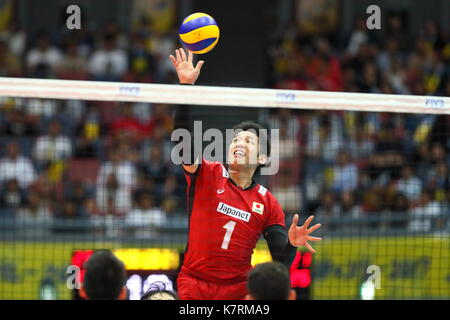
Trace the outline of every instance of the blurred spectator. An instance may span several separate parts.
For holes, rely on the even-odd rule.
[[[59,50],[51,45],[48,35],[44,33],[40,33],[37,37],[36,42],[36,46],[31,49],[28,53],[26,59],[26,63],[28,70],[28,72],[31,77],[42,78],[50,78],[54,76],[55,69],[59,66],[62,60],[62,56]]]
[[[100,139],[104,132],[104,127],[100,121],[100,116],[99,112],[98,107],[95,103],[88,103],[86,111],[77,127],[75,131],[76,135],[74,157],[77,158],[94,158],[99,157]]]
[[[132,46],[129,55],[129,62],[130,70],[125,77],[125,81],[134,82],[140,82],[149,83],[154,82],[153,75],[156,71],[155,61],[153,57],[150,53],[146,45],[146,39],[143,35],[139,34],[134,34],[133,39]]]
[[[180,198],[172,197],[174,196],[164,197],[160,206],[162,210],[166,215],[175,214],[185,213],[186,212],[182,209],[186,206],[182,204]]]
[[[16,105],[5,109],[7,109],[4,112],[6,120],[4,124],[1,127],[1,134],[5,136],[16,137],[31,137],[35,136],[37,132],[36,119],[26,113],[23,106],[18,106]]]
[[[35,192],[29,192],[26,205],[22,208],[18,210],[16,222],[21,228],[26,230],[27,234],[39,235],[46,235],[51,226],[53,215],[51,206],[46,202],[42,200],[39,193]]]
[[[114,138],[122,137],[127,140],[132,142],[136,142],[140,140],[146,133],[145,129],[141,123],[134,114],[133,103],[129,102],[125,102],[120,104],[120,110],[121,114],[114,122],[111,126],[111,133]]]
[[[377,93],[381,92],[379,83],[380,81],[380,76],[378,72],[377,66],[373,63],[366,63],[363,68],[363,72],[362,79],[360,77],[358,84],[358,86],[363,93]]]
[[[98,185],[96,195],[97,193],[97,204],[101,211],[106,214],[121,215],[128,210],[131,206],[131,190],[122,186],[120,188],[118,181],[118,176],[114,173],[110,173],[107,177],[105,185]]]
[[[179,182],[178,178],[175,174],[169,173],[166,177],[164,182],[160,196],[162,200],[166,199],[170,199],[178,201],[182,196],[183,198],[183,191],[180,187],[181,183]],[[158,203],[160,202],[159,200]]]
[[[150,162],[155,155],[152,150],[155,148],[159,148],[161,151],[163,160],[167,163],[170,163],[171,161],[172,142],[170,140],[170,135],[165,127],[161,125],[157,125],[154,129],[152,133],[152,137],[144,140],[141,146],[140,160],[147,163]]]
[[[388,16],[387,23],[387,27],[386,34],[388,34],[390,38],[395,39],[395,40],[399,45],[399,50],[403,52],[406,49],[410,42],[409,35],[408,35],[404,26],[403,20],[401,16],[397,14],[391,14]]]
[[[132,234],[134,237],[141,238],[149,238],[153,237],[158,233],[155,233],[156,228],[160,227],[164,225],[166,221],[166,214],[159,208],[155,206],[155,202],[153,197],[149,194],[141,194],[137,207],[128,212],[125,217],[125,227],[127,228],[128,234]]]
[[[56,100],[44,99],[39,99],[31,98],[27,100],[25,111],[26,110],[28,115],[36,118],[40,117],[45,118],[49,118],[57,115],[58,103]]]
[[[341,150],[338,154],[337,159],[337,164],[333,168],[333,179],[331,185],[332,190],[337,193],[339,193],[347,191],[351,191],[355,190],[358,184],[358,169],[356,165],[351,162],[349,153],[345,150]]]
[[[66,136],[61,133],[61,124],[57,121],[51,121],[48,127],[48,134],[37,138],[34,148],[34,158],[39,162],[48,164],[60,160],[64,160],[70,157],[72,153],[72,143],[70,139]]]
[[[352,114],[351,112],[347,112],[345,119],[347,124],[346,126],[347,142],[347,149],[349,150],[349,154],[351,158],[355,159],[355,161],[365,160],[374,152],[375,148],[374,134],[370,130],[368,121],[365,119],[363,119],[361,114]]]
[[[110,183],[111,175],[115,176],[114,180],[117,180],[117,186],[120,188],[124,188],[131,189],[136,187],[136,170],[133,164],[126,160],[126,156],[121,149],[115,149],[110,152],[109,156],[109,160],[101,166],[97,180],[97,186],[105,186]]]
[[[22,75],[22,68],[21,61],[13,54],[9,50],[6,41],[0,39],[0,77],[17,77]]]
[[[300,187],[296,184],[291,172],[287,169],[282,169],[279,173],[279,183],[273,187],[271,191],[275,197],[279,202],[284,211],[288,215],[293,214],[302,208],[303,201],[302,200],[302,195]]]
[[[429,173],[426,182],[426,186],[428,189],[435,190],[439,191],[450,190],[450,178],[447,164],[443,161],[441,161],[436,163]]]
[[[164,180],[170,171],[169,165],[167,163],[164,158],[163,151],[160,145],[154,145],[150,150],[150,154],[149,161],[145,162],[143,167],[145,171],[147,176],[154,180],[155,184],[159,187],[164,183]]]
[[[24,191],[20,187],[16,179],[12,179],[4,182],[0,191],[0,215],[4,218],[15,218],[18,209],[25,205],[26,201],[26,196]]]
[[[97,204],[101,211],[118,214],[122,214],[128,211],[131,207],[131,199],[132,191],[136,186],[136,170],[134,166],[131,162],[125,160],[125,156],[121,150],[114,150],[110,152],[110,160],[102,165],[99,171],[97,182]]]
[[[343,79],[340,60],[336,56],[332,54],[332,49],[330,44],[326,38],[319,38],[316,43],[316,53],[311,60],[308,67],[308,73],[315,83],[318,90],[331,91],[338,91],[342,90],[343,84]]]
[[[380,186],[376,185],[367,189],[363,195],[362,203],[362,207],[367,224],[368,227],[374,229],[379,229],[381,223],[380,214],[383,210],[385,200],[383,196],[384,195],[383,190]]]
[[[94,80],[105,81],[120,81],[122,76],[124,75],[128,67],[127,59],[125,51],[117,46],[115,34],[107,33],[103,35],[102,43],[102,47],[93,53],[88,62],[88,70]]]
[[[142,296],[140,300],[179,300],[179,298],[177,294],[173,289],[170,283],[171,282],[159,281],[155,281],[149,285],[149,287],[145,293]],[[168,278],[167,279],[170,281]]]
[[[150,120],[145,126],[146,133],[152,138],[158,133],[154,132],[159,129],[161,131],[162,137],[170,136],[173,128],[173,117],[170,113],[171,109],[170,105],[164,104],[160,104],[156,103],[152,105],[152,115]]]
[[[339,214],[343,217],[348,217],[353,219],[357,219],[362,218],[362,208],[356,203],[353,192],[348,191],[344,191],[341,195],[341,214]]]
[[[405,195],[400,193],[396,193],[391,204],[388,209],[389,227],[395,229],[405,229],[407,225],[407,219],[406,215],[409,209],[409,204],[410,204],[408,199]]]
[[[371,155],[367,169],[370,175],[371,181],[377,184],[386,184],[391,179],[396,179],[400,178],[401,169],[405,160],[403,152],[405,145],[396,133],[393,124],[387,124],[377,133],[378,139],[375,149],[375,153]]]
[[[27,40],[27,35],[25,31],[21,28],[17,21],[11,20],[9,29],[5,32],[3,34],[7,42],[9,51],[17,57],[22,57],[24,52]]]
[[[413,169],[411,166],[407,166],[402,169],[402,174],[401,178],[397,183],[397,190],[408,198],[408,200],[412,201],[419,198],[419,197],[422,192],[422,183],[418,177],[414,175]]]
[[[85,199],[84,203],[83,204],[83,215],[87,217],[91,217],[91,219],[94,219],[102,214],[101,210],[97,207],[97,204],[94,198],[88,197],[90,198]]]
[[[342,123],[342,119],[338,114],[332,113],[328,115],[322,111],[317,111],[309,120],[307,131],[306,153],[309,158],[314,159],[314,162],[317,162],[318,158],[327,163],[331,163],[335,161],[338,152],[344,145],[344,141]]]
[[[66,48],[65,53],[60,64],[57,69],[58,74],[59,78],[65,79],[80,80],[86,80],[87,76],[87,66],[86,59],[79,52],[77,43],[72,40],[68,42]]]
[[[4,181],[13,179],[17,180],[21,188],[26,188],[35,180],[36,176],[33,164],[30,159],[27,158],[20,154],[20,148],[18,144],[14,142],[10,142],[6,147],[7,153],[5,157],[0,160],[0,183],[1,185]]]
[[[432,193],[428,190],[424,190],[421,195],[420,200],[409,212],[410,218],[410,222],[408,226],[408,230],[414,232],[421,232],[421,233],[433,231],[435,230],[435,224],[436,220],[443,217],[447,210],[446,206],[442,203],[434,200]]]
[[[300,122],[297,116],[292,109],[282,108],[278,108],[270,118],[270,128],[275,129],[280,129],[285,126],[286,130],[286,135],[288,138],[295,139],[297,138],[300,130]]]
[[[366,20],[361,17],[356,19],[355,26],[350,36],[350,38],[347,47],[347,51],[351,56],[355,56],[359,50],[361,45],[367,43],[369,39],[368,33],[367,31]]]
[[[157,72],[155,75],[157,82],[164,83],[170,83],[170,74],[174,74],[173,66],[167,58],[176,48],[177,44],[176,39],[178,32],[177,28],[175,27],[168,32],[162,33],[155,29],[151,30],[152,32],[151,37],[148,38],[148,46],[151,54],[156,60]]]
[[[75,182],[71,184],[66,183],[68,184],[65,185],[64,199],[71,201],[75,203],[77,207],[77,211],[82,209],[85,202],[90,196],[90,194],[87,190],[85,186],[82,182]]]
[[[67,199],[58,205],[57,204],[56,218],[64,220],[76,220],[84,217],[83,215],[83,211],[79,210],[78,211],[77,205],[74,201]]]
[[[377,60],[377,64],[381,71],[384,72],[388,70],[392,67],[392,65],[395,60],[402,61],[402,56],[399,49],[399,44],[394,37],[388,37],[385,42],[385,47],[383,51],[378,55]]]
[[[330,192],[326,192],[322,194],[320,205],[315,212],[315,216],[318,221],[321,221],[323,228],[323,232],[332,231],[336,229],[336,226],[341,213],[341,209],[339,205],[336,201],[334,194]]]
[[[386,72],[385,77],[386,75],[386,80],[393,89],[396,94],[410,94],[410,92],[406,85],[407,76],[403,65],[399,58],[393,58],[391,61],[390,66]]]
[[[105,23],[103,27],[102,33],[108,35],[114,36],[115,40],[116,38],[117,47],[123,50],[125,50],[129,47],[129,43],[128,34],[124,33],[121,29],[120,25],[118,23],[115,19],[108,19]]]
[[[150,194],[155,194],[155,184],[153,180],[152,179],[141,172],[137,175],[137,185],[133,193],[133,201],[135,202],[139,200],[141,195],[141,194],[145,193]]]

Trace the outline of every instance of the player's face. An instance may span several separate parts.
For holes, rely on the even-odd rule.
[[[228,154],[228,163],[232,165],[243,165],[258,166],[258,138],[256,134],[250,131],[242,131],[235,135],[229,147]]]

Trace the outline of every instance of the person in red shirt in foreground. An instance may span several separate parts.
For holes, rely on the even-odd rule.
[[[303,226],[297,227],[299,215],[295,215],[289,230],[286,230],[284,213],[279,203],[266,188],[254,182],[253,177],[259,166],[265,165],[270,155],[270,145],[267,154],[260,153],[259,139],[267,138],[259,136],[262,126],[253,122],[244,122],[234,128],[235,134],[228,149],[226,165],[216,161],[210,162],[191,152],[191,162],[182,164],[188,185],[188,194],[187,208],[189,216],[189,229],[188,242],[182,267],[177,280],[179,299],[202,300],[236,300],[245,299],[248,293],[246,283],[248,273],[252,269],[251,258],[254,248],[262,233],[267,243],[273,259],[289,266],[295,256],[297,247],[304,246],[314,253],[315,251],[307,241],[320,241],[321,238],[309,235],[320,227],[319,223],[307,229],[314,217],[310,216]],[[183,49],[178,49],[170,58],[177,72],[180,84],[193,85],[197,79],[204,61],[199,61],[195,69],[192,62],[193,55],[190,51],[187,57]],[[181,108],[175,114],[175,129],[186,129],[192,132],[191,123],[183,112],[187,108]],[[257,159],[257,163],[250,163],[249,159]]]

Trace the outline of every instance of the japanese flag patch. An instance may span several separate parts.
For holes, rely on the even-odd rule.
[[[264,205],[257,202],[253,202],[252,211],[261,215],[263,214],[264,206]]]

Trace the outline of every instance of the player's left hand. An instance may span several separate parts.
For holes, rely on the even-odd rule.
[[[307,241],[320,241],[323,239],[319,237],[315,237],[308,235],[316,230],[321,227],[320,223],[315,225],[308,229],[309,225],[314,218],[314,216],[310,216],[305,222],[303,226],[298,227],[297,224],[299,219],[299,215],[295,213],[290,229],[289,227],[288,235],[290,243],[295,247],[304,246],[311,252],[314,253],[316,252]]]

